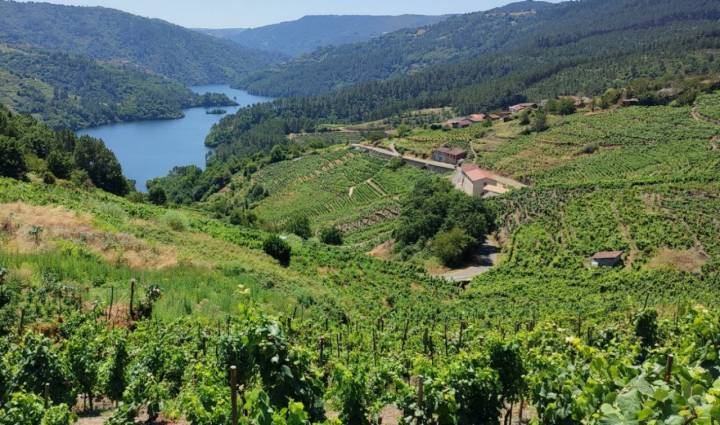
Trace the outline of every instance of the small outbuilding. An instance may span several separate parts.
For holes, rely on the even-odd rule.
[[[614,267],[618,266],[622,264],[622,257],[624,253],[623,251],[605,251],[594,254],[591,258],[591,265],[594,267]]]
[[[467,154],[465,150],[458,148],[450,148],[442,146],[434,149],[432,153],[432,159],[435,161],[442,162],[454,165],[457,165],[461,160],[465,158]]]
[[[465,118],[457,118],[449,120],[446,123],[447,126],[453,128],[464,128],[468,127],[473,124],[473,122]]]
[[[519,103],[521,104],[514,105],[509,107],[508,109],[512,114],[516,114],[521,112],[527,109],[532,109],[537,108],[537,104],[535,103]]]
[[[468,115],[467,119],[472,122],[475,123],[479,123],[483,122],[488,118],[487,115],[483,114],[473,114],[469,116]]]

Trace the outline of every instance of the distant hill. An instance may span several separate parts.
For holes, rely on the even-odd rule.
[[[54,128],[68,127],[74,129],[122,121],[180,118],[183,108],[200,105],[228,104],[233,101],[224,96],[198,96],[181,84],[167,78],[140,71],[134,67],[105,64],[87,58],[60,53],[51,53],[27,47],[21,48],[0,45],[0,105],[5,105],[16,112],[32,114]]]
[[[246,83],[253,91],[289,95],[326,93],[318,96],[280,99],[268,104],[242,109],[235,115],[226,117],[212,129],[205,143],[214,147],[217,161],[254,154],[256,149],[269,151],[275,143],[282,143],[287,134],[313,130],[318,123],[371,121],[396,116],[415,109],[452,106],[461,114],[490,111],[529,99],[538,101],[559,95],[573,94],[591,96],[602,94],[608,87],[623,88],[626,83],[643,77],[654,78],[677,75],[700,75],[718,72],[720,3],[715,0],[686,1],[666,0],[587,0],[549,6],[533,15],[516,17],[497,13],[458,16],[426,29],[423,35],[401,31],[343,49],[325,49],[328,55],[320,60],[319,53],[304,57],[276,73]]]
[[[402,15],[398,16],[348,16],[327,15],[323,16],[307,16],[295,21],[286,22],[252,29],[236,29],[198,30],[204,33],[231,40],[245,47],[281,53],[291,57],[295,57],[312,52],[320,47],[333,46],[366,41],[384,34],[406,28],[415,28],[434,24],[445,20],[447,16]]]
[[[222,40],[174,25],[161,20],[144,18],[119,11],[100,7],[76,7],[37,3],[0,1],[0,42],[12,45],[29,45],[52,51],[81,55],[101,61],[134,65],[144,70],[169,77],[186,84],[223,83],[233,81],[248,72],[260,69],[272,63],[275,55],[246,48],[231,42]]]
[[[538,1],[522,1],[487,11],[451,16],[434,25],[409,27],[350,46],[327,46],[278,67],[272,72],[261,72],[243,79],[239,84],[255,92],[283,96],[303,96],[320,94],[342,87],[362,82],[385,79],[415,73],[432,66],[455,63],[472,59],[480,55],[493,53],[511,48],[516,40],[540,35],[534,28],[539,25],[552,24],[552,11],[567,6]],[[554,19],[564,19],[556,15]]]

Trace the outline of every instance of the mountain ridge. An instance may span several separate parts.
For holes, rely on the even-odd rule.
[[[276,52],[292,58],[308,54],[322,47],[342,45],[365,41],[384,34],[406,28],[422,27],[443,21],[450,15],[435,16],[412,14],[402,15],[307,15],[295,20],[253,28],[198,29],[203,33],[228,39],[247,48]]]
[[[169,77],[189,85],[212,83],[228,83],[245,73],[263,68],[278,59],[276,55],[244,48],[236,44],[199,33],[159,19],[146,18],[113,9],[101,7],[68,6],[45,3],[24,3],[0,1],[0,42],[12,45],[28,45],[46,50],[63,52],[88,57],[99,61],[133,65],[143,70]]]

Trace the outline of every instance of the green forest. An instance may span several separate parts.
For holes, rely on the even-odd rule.
[[[41,119],[53,128],[79,129],[117,122],[156,119],[172,119],[182,117],[182,109],[196,106],[228,106],[235,103],[225,96],[199,96],[180,84],[167,79],[142,72],[130,67],[120,67],[101,63],[85,58],[58,53],[49,53],[32,49],[5,46],[0,49],[0,103],[5,105],[20,113],[31,114]]]

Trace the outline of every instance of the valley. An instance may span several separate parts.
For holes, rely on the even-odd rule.
[[[254,29],[191,29],[111,9],[0,1],[0,425],[710,425],[720,422],[720,61],[717,1],[586,0],[569,2],[522,1],[486,10],[442,15],[413,2],[414,15],[387,16],[386,6],[374,6],[379,14],[311,16]],[[187,5],[198,28],[209,15],[220,28],[219,12]],[[280,11],[245,7],[243,18]],[[166,2],[168,19],[184,11]],[[289,10],[308,6],[279,1]]]

